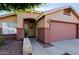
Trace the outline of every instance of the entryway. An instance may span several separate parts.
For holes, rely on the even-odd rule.
[[[36,36],[35,32],[36,34],[36,24],[35,19],[24,19],[24,37],[35,37]]]

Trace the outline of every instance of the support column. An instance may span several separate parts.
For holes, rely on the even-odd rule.
[[[17,40],[23,40],[24,36],[24,29],[22,28],[17,28]]]
[[[45,28],[45,43],[48,43],[52,41],[51,38],[51,32],[49,28]]]
[[[51,42],[51,36],[50,29],[48,28],[39,28],[38,31],[38,36],[39,40],[45,43],[47,43]]]
[[[43,28],[38,28],[38,39],[43,42],[45,42],[45,29]]]

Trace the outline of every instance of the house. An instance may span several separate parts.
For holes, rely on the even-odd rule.
[[[2,16],[0,16],[0,30],[1,36],[2,34],[5,38],[9,39],[13,39],[20,40],[24,38],[25,37],[36,37],[40,40],[46,43],[58,41],[65,40],[74,39],[79,37],[79,28],[78,30],[79,24],[79,16],[75,9],[71,6],[67,6],[59,8],[58,8],[51,10],[43,12],[34,11],[31,13],[24,12],[26,13],[11,14]]]

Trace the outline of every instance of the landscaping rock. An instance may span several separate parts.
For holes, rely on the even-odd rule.
[[[2,46],[0,48],[0,55],[22,55],[22,48],[23,44],[22,41],[12,40],[6,40],[6,43]]]

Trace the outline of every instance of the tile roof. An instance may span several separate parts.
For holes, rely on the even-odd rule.
[[[62,7],[49,10],[42,13],[37,19],[37,20],[43,16],[44,15],[56,12],[67,8],[71,8],[79,17],[79,13],[70,5]]]

